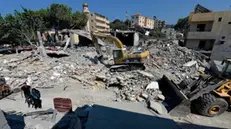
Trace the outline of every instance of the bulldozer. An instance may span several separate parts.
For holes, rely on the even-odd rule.
[[[147,59],[149,55],[149,51],[139,51],[129,52],[125,46],[118,38],[113,36],[109,34],[102,33],[96,32],[91,32],[91,35],[93,43],[99,56],[98,58],[100,62],[110,67],[110,71],[120,71],[120,72],[124,71],[128,71],[136,69],[145,69],[144,64],[145,60]],[[101,47],[102,46],[102,42],[100,43],[99,41],[103,41],[103,43],[113,43],[116,47],[116,48],[112,50],[113,64],[105,63],[106,62],[104,61],[109,59],[105,57],[105,53],[103,51]]]
[[[200,75],[198,79],[192,81],[188,81],[184,80],[183,83],[176,84],[171,80],[168,77],[164,76],[159,81],[160,90],[161,90],[164,96],[166,96],[166,100],[163,102],[167,104],[166,108],[171,116],[185,116],[191,113],[191,111],[198,113],[204,116],[212,117],[217,116],[223,113],[230,108],[231,102],[231,59],[226,59],[222,61],[211,61],[210,66],[204,73]]]

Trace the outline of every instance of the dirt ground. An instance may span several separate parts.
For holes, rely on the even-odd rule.
[[[42,101],[43,107],[42,109],[37,109],[37,111],[42,110],[46,110],[54,107],[53,102],[53,98],[58,97],[70,98],[72,100],[73,108],[75,109],[84,105],[89,104],[89,105],[94,104],[98,104],[103,102],[106,103],[112,103],[116,98],[114,93],[101,87],[86,87],[79,83],[75,80],[70,81],[72,82],[68,82],[67,88],[64,90],[63,88],[59,87],[54,88],[50,89],[40,89],[42,97]],[[213,118],[205,117],[193,114],[190,115],[185,118],[173,118],[173,120],[177,122],[179,126],[183,129],[205,129],[203,128],[208,129],[227,128],[227,129],[231,128],[230,122],[231,114],[230,112],[226,112],[220,116],[214,117]],[[11,95],[4,99],[0,100],[0,106],[2,110],[7,111],[15,111],[24,113],[29,112],[36,111],[35,109],[26,107],[28,106],[24,102],[24,98],[22,98],[20,93],[16,93]],[[24,121],[25,121],[26,126],[24,127],[27,129],[34,127],[37,129],[46,129],[51,128],[54,124],[47,118],[41,117],[35,118],[29,117],[25,117]],[[15,99],[15,101],[10,99]],[[146,108],[145,106],[142,108]],[[137,114],[139,111],[138,109]]]

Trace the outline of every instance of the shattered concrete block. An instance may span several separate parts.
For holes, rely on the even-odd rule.
[[[99,80],[106,81],[107,79],[107,77],[103,75],[96,75],[96,79]]]
[[[162,94],[158,94],[157,97],[159,99],[162,101],[166,100],[165,99],[165,98]]]
[[[159,85],[158,82],[154,81],[155,82],[152,82],[149,84],[148,85],[146,88],[146,90],[150,89],[157,90],[159,89]]]
[[[149,96],[147,94],[143,93],[142,92],[141,97],[145,98],[143,99],[148,99]]]
[[[138,96],[137,95],[136,99],[139,103],[140,102],[144,101],[144,99]]]
[[[161,115],[169,113],[167,111],[167,110],[163,104],[159,102],[151,101],[150,102],[149,108]]]
[[[191,61],[186,63],[182,66],[186,67],[190,67],[197,64],[197,61]]]
[[[150,73],[144,71],[138,70],[138,73],[142,74],[142,75],[150,78],[154,78],[154,76]]]

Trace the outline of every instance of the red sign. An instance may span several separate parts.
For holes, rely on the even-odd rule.
[[[72,110],[72,104],[71,99],[67,98],[54,98],[53,100],[54,104],[54,108],[59,112],[70,112],[68,111]]]

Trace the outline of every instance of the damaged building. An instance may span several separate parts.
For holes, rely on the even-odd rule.
[[[195,9],[195,11],[190,14],[189,19],[189,23],[190,25],[189,30],[186,37],[186,47],[197,50],[206,55],[210,56],[211,59],[218,60],[223,60],[224,58],[228,58],[230,54],[231,37],[230,32],[231,34],[231,11],[227,11],[213,12],[211,10],[207,9],[202,6],[198,4]]]

